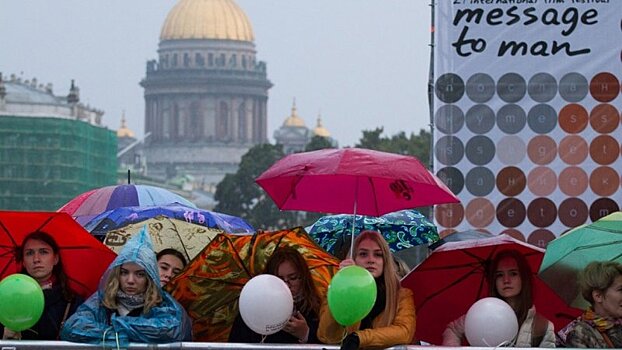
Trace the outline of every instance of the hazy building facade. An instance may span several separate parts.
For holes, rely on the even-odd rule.
[[[116,180],[116,134],[101,125],[103,112],[80,103],[79,90],[73,83],[67,96],[55,96],[51,84],[44,85],[38,84],[36,79],[24,80],[13,75],[6,81],[0,73],[0,209],[25,210],[55,210],[75,196],[92,188],[114,184]]]
[[[276,143],[282,145],[284,153],[287,154],[295,153],[304,151],[307,145],[314,136],[324,137],[334,148],[338,147],[337,141],[331,137],[330,132],[323,126],[320,115],[317,119],[316,127],[312,130],[306,127],[304,120],[298,115],[296,105],[294,100],[290,114],[284,121],[281,127],[275,130],[273,135],[276,141]]]
[[[144,153],[149,176],[166,179],[181,175],[191,175],[195,180],[197,187],[210,191],[228,173],[236,172],[242,156],[254,145],[267,142],[267,107],[268,91],[272,85],[267,76],[266,63],[257,61],[252,26],[246,15],[233,0],[180,0],[169,13],[162,27],[158,52],[158,59],[147,62],[146,76],[140,83],[144,87],[145,105],[145,134]]]

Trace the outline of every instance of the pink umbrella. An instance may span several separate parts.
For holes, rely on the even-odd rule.
[[[289,210],[301,210],[328,213],[355,214],[378,216],[394,211],[438,204],[460,202],[457,197],[415,157],[358,148],[347,148],[343,149],[325,149],[316,151],[291,154],[278,161],[256,179],[257,183],[268,193],[280,209]]]

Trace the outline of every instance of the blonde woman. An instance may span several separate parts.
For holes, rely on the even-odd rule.
[[[67,321],[62,329],[61,338],[69,341],[94,344],[109,343],[120,345],[129,342],[162,343],[191,340],[191,325],[184,320],[182,307],[167,293],[161,289],[157,262],[149,235],[143,230],[129,241],[102,277],[99,288]]]
[[[369,314],[359,322],[347,328],[337,323],[329,310],[327,300],[325,299],[320,310],[320,319],[318,331],[319,340],[328,344],[336,344],[341,343],[341,349],[346,350],[365,348],[385,348],[403,344],[410,344],[415,333],[416,319],[412,292],[408,289],[400,287],[398,277],[392,255],[386,242],[379,232],[373,231],[364,231],[355,239],[353,250],[353,258],[343,260],[339,267],[341,268],[355,264],[368,270],[375,279],[377,288],[377,296],[376,301]]]

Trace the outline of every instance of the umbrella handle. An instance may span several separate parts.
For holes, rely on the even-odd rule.
[[[355,228],[355,224],[357,208],[358,187],[358,183],[359,179],[358,177],[356,178],[355,191],[354,205],[353,214],[353,218],[351,234],[351,238],[349,254],[350,258],[354,259],[353,254],[354,238]]]

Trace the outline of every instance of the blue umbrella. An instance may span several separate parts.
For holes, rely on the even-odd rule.
[[[315,222],[309,231],[309,235],[315,239],[322,248],[338,257],[344,257],[344,249],[349,249],[349,242],[352,231],[353,220],[355,235],[365,230],[372,230],[379,231],[385,238],[392,252],[396,252],[419,245],[431,243],[440,239],[437,231],[437,227],[418,211],[413,209],[409,209],[389,213],[379,217],[357,215],[354,221],[352,215],[345,214],[324,216]]]
[[[241,234],[252,234],[256,231],[251,225],[241,218],[226,214],[200,209],[190,207],[177,203],[160,206],[139,206],[121,207],[107,211],[95,217],[84,226],[86,230],[95,236],[103,239],[107,232],[134,223],[140,222],[158,216],[163,216],[182,220],[207,227],[220,229],[228,233]]]

